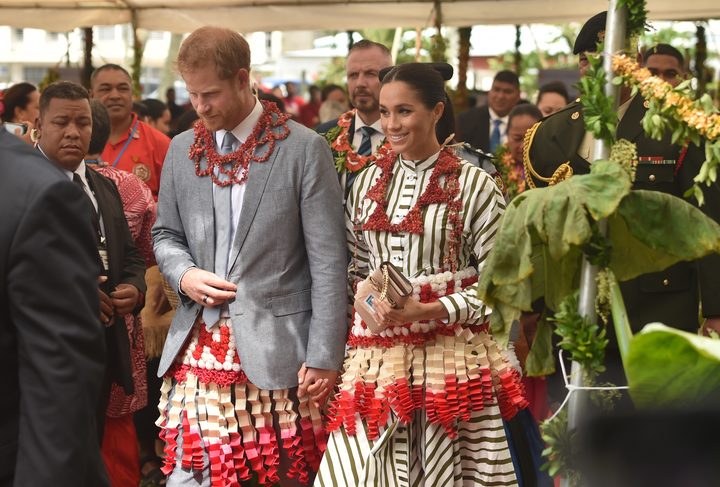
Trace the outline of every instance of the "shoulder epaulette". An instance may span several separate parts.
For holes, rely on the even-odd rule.
[[[543,182],[550,186],[557,184],[559,182],[567,179],[573,175],[573,171],[569,161],[561,164],[554,172],[550,178],[543,177],[535,171],[530,156],[530,150],[536,133],[543,121],[536,122],[526,133],[523,144],[523,164],[525,171],[525,178],[528,187],[532,189],[536,188],[533,178]]]

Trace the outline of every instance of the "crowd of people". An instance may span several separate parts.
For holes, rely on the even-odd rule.
[[[498,71],[484,104],[456,114],[445,86],[454,69],[445,63],[394,64],[388,47],[366,39],[352,45],[346,60],[347,86],[312,87],[305,101],[292,81],[270,93],[256,88],[250,75],[250,49],[243,36],[224,28],[202,26],[182,41],[176,64],[190,95],[190,108],[177,105],[172,87],[166,101],[133,99],[131,77],[124,67],[108,63],[93,71],[90,89],[61,80],[40,91],[30,83],[17,83],[3,92],[0,138],[1,249],[0,360],[10,378],[0,405],[0,486],[238,486],[250,481],[265,485],[366,486],[554,485],[544,469],[538,423],[548,417],[564,396],[562,376],[530,378],[522,373],[543,304],[522,316],[511,348],[499,346],[487,325],[492,310],[477,297],[476,289],[508,203],[523,191],[548,185],[560,164],[569,164],[575,174],[587,173],[594,158],[592,136],[584,131],[582,101],[571,101],[563,82],[541,85],[535,104],[522,99],[518,74]],[[712,256],[623,283],[623,292],[633,326],[659,320],[685,330],[697,330],[700,308],[706,330],[720,330],[720,257]],[[639,164],[634,187],[683,196],[703,161],[701,148],[645,137],[640,122],[648,106],[641,96],[622,90],[617,135],[637,143]],[[686,77],[684,57],[671,45],[659,44],[639,55],[647,69],[674,86]],[[574,44],[581,76],[605,29],[605,13],[588,20]],[[720,191],[712,185],[702,211],[719,220]],[[623,384],[621,361],[610,351],[608,377]]]

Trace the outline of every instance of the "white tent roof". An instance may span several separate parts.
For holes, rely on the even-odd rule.
[[[202,25],[221,25],[241,31],[312,30],[338,30],[391,27],[425,27],[431,24],[433,4],[431,0],[149,0],[97,0],[76,2],[65,0],[2,0],[0,7],[0,25],[46,29],[52,31],[68,31],[77,27],[129,23],[135,14],[138,27],[154,31],[189,32]],[[607,7],[607,2],[602,0],[443,0],[443,25],[464,26],[487,24],[543,23],[559,23],[584,20]],[[720,0],[695,0],[683,2],[676,0],[648,0],[650,19],[685,20],[720,17]]]

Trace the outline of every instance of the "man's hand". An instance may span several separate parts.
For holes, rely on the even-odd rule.
[[[711,331],[716,333],[720,336],[720,317],[713,317],[711,318],[706,318],[702,328],[703,335],[710,336]]]
[[[221,305],[230,300],[235,298],[237,289],[236,285],[221,278],[215,274],[198,268],[194,268],[187,271],[183,276],[180,283],[180,290],[194,301],[204,306],[216,307]]]
[[[112,304],[118,316],[124,316],[132,312],[137,305],[140,297],[140,292],[135,286],[123,283],[118,285],[114,291],[110,293],[110,297],[112,300]]]
[[[314,405],[319,408],[325,403],[329,394],[334,387],[337,379],[338,371],[312,368],[307,368],[303,362],[298,375],[298,397],[301,398],[308,394],[310,400],[313,401]]]

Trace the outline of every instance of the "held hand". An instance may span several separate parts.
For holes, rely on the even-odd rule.
[[[714,317],[710,318],[706,318],[703,324],[702,331],[704,336],[710,336],[710,332],[714,332],[720,335],[720,317]]]
[[[378,301],[374,302],[376,320],[385,328],[400,326],[407,323],[424,320],[440,319],[447,318],[447,313],[443,305],[439,302],[427,303],[422,303],[413,298],[408,298],[403,309],[394,309],[385,301]]]
[[[110,295],[115,312],[120,316],[123,316],[132,312],[137,305],[140,297],[140,293],[138,289],[132,285],[128,284],[119,284],[114,291],[110,293]]]
[[[230,282],[226,281],[215,274],[198,268],[194,268],[187,271],[183,276],[180,283],[180,287],[183,292],[194,301],[204,306],[216,307],[222,305],[227,301],[235,298],[236,294],[237,286]]]
[[[319,408],[325,403],[329,394],[335,385],[338,375],[337,371],[312,368],[307,368],[303,362],[297,378],[299,382],[298,391],[298,397],[301,398],[308,394],[310,400],[313,401],[314,405]]]

